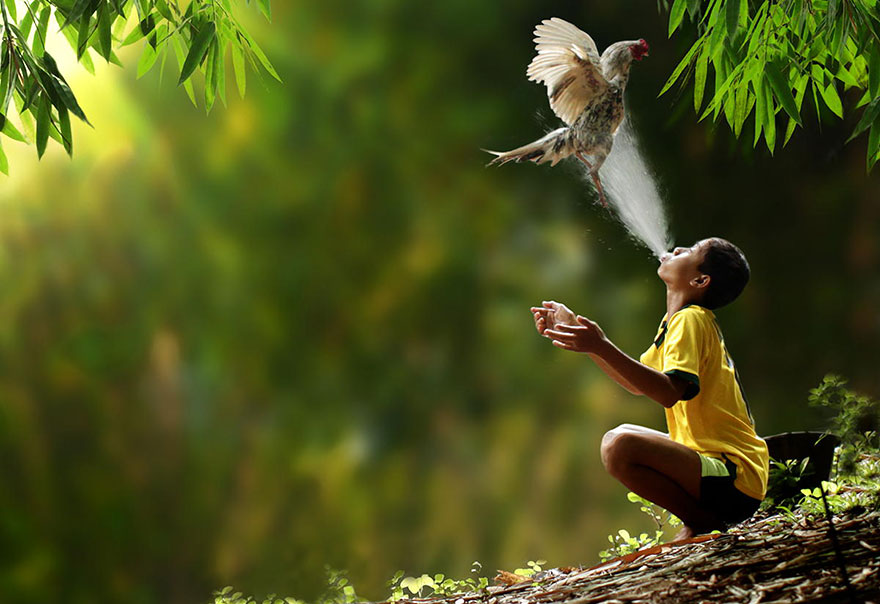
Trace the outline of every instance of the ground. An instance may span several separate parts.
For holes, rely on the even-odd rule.
[[[742,602],[751,604],[793,602],[880,602],[880,510],[856,510],[834,518],[837,552],[827,520],[821,516],[812,517],[797,513],[787,515],[762,513],[722,534],[702,536],[692,540],[662,545],[617,558],[591,568],[563,568],[544,571],[525,581],[517,575],[502,572],[496,580],[500,583],[483,591],[430,600],[452,604],[537,604]],[[844,580],[841,559],[847,571]]]

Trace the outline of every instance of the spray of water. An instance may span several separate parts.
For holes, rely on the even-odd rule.
[[[640,153],[638,141],[629,119],[625,119],[618,129],[612,150],[599,171],[599,176],[610,205],[633,237],[644,244],[659,258],[663,252],[669,249],[671,242],[669,236],[664,204],[658,191],[655,179]],[[592,183],[588,173],[585,171],[585,178]]]

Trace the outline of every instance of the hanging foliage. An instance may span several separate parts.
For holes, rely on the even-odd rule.
[[[35,144],[39,157],[45,153],[49,137],[55,139],[72,156],[73,148],[70,115],[90,123],[54,59],[45,48],[52,19],[84,68],[94,74],[93,54],[115,64],[122,65],[115,51],[119,48],[146,39],[137,69],[140,78],[158,63],[164,72],[167,56],[174,55],[179,72],[178,85],[182,84],[193,104],[198,104],[192,78],[197,71],[204,76],[204,107],[210,112],[217,96],[226,103],[226,57],[229,50],[238,91],[242,97],[246,92],[246,63],[259,75],[261,69],[280,80],[274,67],[256,42],[235,17],[230,0],[0,0],[1,31],[0,48],[0,133],[14,140]],[[256,0],[257,7],[267,19],[271,19],[270,0]],[[0,144],[0,171],[8,174],[8,162]]]
[[[695,110],[702,120],[710,115],[714,121],[722,116],[736,136],[740,136],[749,117],[754,116],[754,146],[763,138],[768,149],[773,152],[779,139],[786,145],[797,126],[803,126],[804,102],[812,103],[818,115],[829,112],[842,119],[845,112],[862,111],[849,141],[868,130],[867,166],[869,170],[880,158],[880,14],[875,0],[675,0],[660,3],[669,9],[668,33],[670,37],[681,28],[686,16],[696,28],[697,38],[673,72],[661,92],[661,96],[678,81],[683,85],[693,76]],[[862,93],[854,107],[845,108],[840,95],[852,88]],[[777,130],[777,115],[784,120],[784,129]],[[713,83],[706,86],[711,74]]]

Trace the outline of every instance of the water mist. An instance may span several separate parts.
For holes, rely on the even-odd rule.
[[[641,242],[659,258],[663,252],[669,249],[671,242],[669,236],[665,209],[653,175],[647,166],[640,152],[637,138],[627,117],[621,124],[616,134],[612,150],[599,171],[599,176],[610,205],[621,221],[635,239]],[[586,179],[590,179],[589,173],[585,170]]]

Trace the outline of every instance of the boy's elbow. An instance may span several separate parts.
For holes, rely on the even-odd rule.
[[[670,408],[674,406],[680,399],[674,397],[677,395],[663,392],[665,393],[655,393],[652,395],[647,395],[658,403],[665,408]]]
[[[680,398],[674,395],[666,398],[660,402],[663,407],[667,408],[671,408],[679,402]]]
[[[688,388],[688,382],[676,376],[668,376],[668,387],[663,396],[663,400],[659,402],[666,408],[671,408],[683,398]]]

